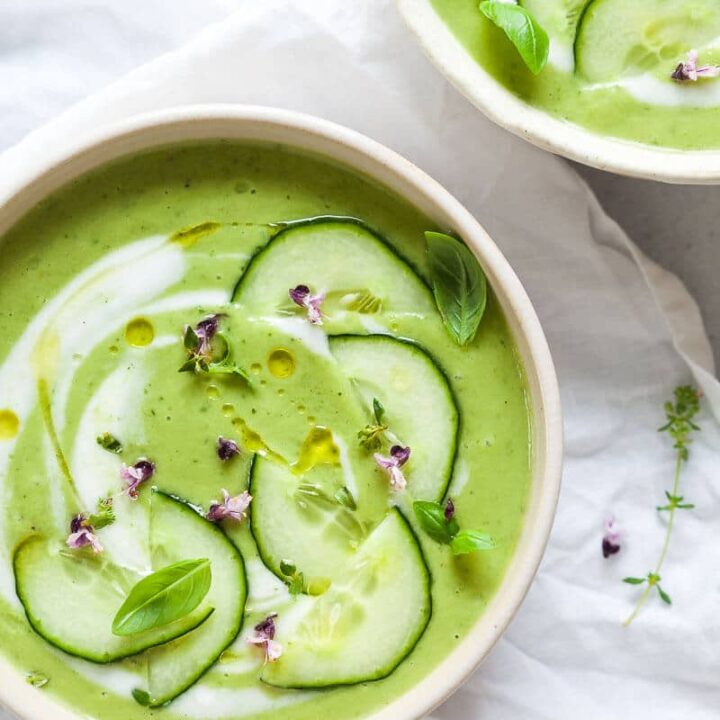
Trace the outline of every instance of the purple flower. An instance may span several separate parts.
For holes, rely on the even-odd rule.
[[[246,518],[248,509],[252,500],[252,496],[247,491],[243,491],[240,495],[233,497],[224,489],[222,489],[223,499],[222,503],[212,503],[207,514],[207,519],[216,522],[226,519],[230,519],[238,522],[242,522]]]
[[[185,348],[188,354],[188,359],[180,368],[180,372],[206,370],[213,362],[213,352],[212,347],[213,341],[218,333],[220,320],[226,315],[220,314],[213,314],[204,318],[193,328],[189,325],[185,325],[183,340]]]
[[[234,440],[221,437],[218,438],[217,453],[221,461],[225,462],[240,454],[240,449],[238,445]]]
[[[276,631],[275,619],[278,613],[272,613],[254,627],[254,635],[246,640],[250,644],[263,647],[265,654],[265,663],[270,662],[274,662],[282,655],[283,649],[282,645],[274,640]]]
[[[720,67],[713,65],[697,66],[698,54],[697,50],[691,50],[688,54],[686,61],[679,63],[671,76],[674,80],[681,82],[690,81],[695,82],[702,77],[716,77],[720,75]]]
[[[289,291],[289,296],[295,304],[307,310],[307,318],[310,323],[319,325],[322,324],[322,317],[321,306],[325,298],[325,293],[323,292],[315,295],[311,294],[309,287],[305,285],[299,285]]]
[[[449,521],[453,519],[455,512],[455,507],[453,502],[451,498],[448,498],[444,510],[444,514],[445,520],[449,522]]]
[[[121,478],[125,484],[125,493],[132,499],[138,498],[138,489],[141,484],[153,476],[155,471],[155,465],[150,461],[146,459],[141,459],[132,466],[123,465],[120,471]]]
[[[71,531],[67,539],[67,546],[73,549],[78,549],[89,546],[95,554],[102,553],[103,547],[96,536],[94,527],[88,523],[87,515],[82,513],[75,516],[71,521],[70,529]]]
[[[620,529],[616,524],[614,516],[610,515],[606,519],[604,523],[604,534],[602,540],[602,554],[605,559],[619,552],[621,548],[621,538],[622,534]]]
[[[387,472],[389,477],[391,486],[394,491],[400,492],[405,490],[407,482],[401,469],[409,459],[411,451],[409,447],[403,447],[395,444],[391,449],[389,457],[382,456],[378,453],[374,453],[374,458],[378,466]]]

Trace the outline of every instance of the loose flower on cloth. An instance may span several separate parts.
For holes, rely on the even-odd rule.
[[[410,447],[403,447],[399,445],[394,445],[390,450],[390,456],[386,457],[378,453],[374,453],[374,458],[378,466],[386,472],[389,478],[392,489],[397,492],[404,491],[407,485],[406,479],[401,469],[406,464],[409,459],[411,451]]]
[[[222,502],[212,504],[207,514],[207,519],[216,522],[226,519],[241,522],[247,517],[247,511],[252,500],[252,496],[247,491],[243,491],[240,495],[231,497],[227,490],[222,489],[223,498]]]
[[[621,549],[621,544],[622,534],[615,520],[614,516],[609,515],[604,522],[604,534],[602,540],[602,551],[603,557],[607,559],[612,555],[617,554]]]
[[[696,50],[691,50],[688,54],[686,61],[678,64],[671,77],[678,82],[687,82],[685,81],[697,82],[701,77],[712,78],[720,76],[720,67],[716,65],[697,65],[698,53]]]
[[[307,318],[310,323],[320,325],[322,324],[322,317],[321,306],[325,299],[325,293],[312,294],[308,286],[304,285],[299,285],[294,288],[290,289],[288,294],[291,300],[300,307],[306,309],[307,313]]]
[[[282,655],[283,649],[282,645],[275,640],[276,629],[275,620],[277,613],[272,613],[255,626],[253,635],[246,641],[250,644],[263,648],[265,655],[265,663],[270,662],[274,662]]]
[[[67,546],[72,549],[80,549],[86,547],[91,547],[92,551],[96,554],[103,552],[103,547],[98,538],[95,532],[95,528],[89,523],[88,516],[84,513],[80,513],[72,518],[70,526],[70,534],[67,539]]]
[[[218,439],[217,452],[218,456],[221,461],[226,462],[240,454],[241,451],[238,443],[231,439],[220,437]]]
[[[140,485],[152,477],[155,471],[155,465],[150,461],[146,459],[142,459],[131,466],[123,465],[120,471],[120,475],[125,485],[124,492],[132,499],[137,499]]]

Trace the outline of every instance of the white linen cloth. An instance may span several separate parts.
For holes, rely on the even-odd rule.
[[[0,199],[5,195],[6,179],[24,175],[27,157],[70,137],[139,112],[202,101],[275,105],[317,114],[359,130],[397,150],[439,180],[475,214],[507,256],[531,295],[550,342],[559,374],[565,415],[566,467],[556,523],[540,573],[511,627],[469,682],[433,714],[434,720],[606,720],[611,717],[710,720],[720,717],[720,623],[717,612],[720,586],[720,435],[708,408],[720,415],[720,391],[698,309],[678,280],[646,260],[602,210],[589,190],[567,164],[520,141],[487,121],[429,65],[398,17],[391,0],[232,0],[132,2],[125,13],[114,0],[63,0],[65,10],[75,9],[91,42],[110,57],[108,76],[118,71],[120,52],[112,45],[126,38],[155,37],[149,29],[161,27],[181,43],[193,28],[179,18],[199,19],[198,7],[207,8],[208,19],[226,18],[201,32],[189,45],[153,61],[68,111],[0,157]],[[691,382],[691,370],[707,396],[701,431],[683,478],[684,494],[698,508],[680,515],[662,579],[675,604],[670,609],[653,599],[629,630],[620,626],[638,592],[620,581],[625,575],[644,575],[656,561],[664,526],[654,509],[671,485],[674,458],[668,439],[655,431],[663,422],[662,404],[678,383]],[[612,511],[627,533],[621,554],[604,561],[600,552],[603,518]],[[0,11],[15,18],[32,5],[39,23],[52,2],[10,0]],[[74,51],[54,35],[45,65],[60,64]],[[127,40],[139,63],[145,60],[146,43]],[[15,82],[19,71],[0,61],[0,77]],[[48,85],[57,80],[57,72],[48,74]],[[110,7],[117,22],[106,22]]]

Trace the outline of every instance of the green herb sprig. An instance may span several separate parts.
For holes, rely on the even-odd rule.
[[[449,545],[454,555],[460,555],[482,550],[490,550],[495,548],[496,544],[493,538],[485,532],[477,530],[461,530],[455,516],[455,508],[451,499],[444,506],[438,503],[427,501],[414,501],[413,508],[416,518],[423,529],[432,539],[441,544]]]
[[[360,445],[369,451],[373,452],[380,449],[386,433],[388,430],[388,425],[384,422],[385,408],[377,398],[373,398],[373,413],[374,423],[369,424],[362,430],[358,432],[358,436]]]
[[[306,579],[304,573],[298,570],[294,564],[288,560],[282,560],[280,564],[280,570],[288,586],[288,591],[292,597],[297,597],[300,593],[305,593],[312,596],[319,596],[329,589],[331,582],[328,578],[320,577]]]
[[[465,346],[473,340],[487,305],[487,283],[486,278],[476,258],[464,243],[446,234],[435,232],[425,232],[430,275],[434,297],[445,326],[452,339],[460,346]]]
[[[675,467],[673,489],[665,492],[668,503],[656,508],[658,512],[668,512],[664,541],[655,568],[643,577],[633,576],[624,578],[623,582],[632,585],[645,586],[632,612],[622,624],[628,627],[634,620],[652,593],[656,591],[661,601],[669,605],[673,604],[671,597],[660,585],[662,578],[660,574],[667,556],[678,510],[692,510],[695,506],[691,503],[686,503],[683,496],[679,494],[682,469],[689,459],[689,447],[693,442],[692,433],[702,430],[693,420],[700,410],[700,395],[696,389],[690,386],[678,386],[674,392],[674,400],[666,402],[664,406],[667,421],[658,431],[667,433],[672,440],[675,453]]]
[[[200,604],[209,591],[212,579],[210,561],[206,559],[193,559],[175,563],[141,579],[132,589],[115,616],[112,627],[113,634],[120,636],[132,635],[171,623],[189,614]]]
[[[116,519],[115,512],[113,506],[113,498],[102,498],[98,500],[95,513],[89,515],[86,522],[97,531],[114,523]]]
[[[486,17],[503,30],[515,47],[523,60],[532,73],[539,74],[545,66],[548,60],[550,43],[546,32],[526,9],[518,5],[496,0],[486,0],[480,3],[479,9]]]
[[[101,447],[109,452],[116,454],[120,454],[123,450],[123,446],[120,440],[108,432],[105,432],[97,437],[97,442]]]
[[[214,334],[213,358],[210,358],[202,353],[202,342],[194,328],[187,326],[183,338],[183,345],[189,356],[179,369],[179,372],[192,372],[198,374],[221,374],[238,376],[249,383],[250,378],[247,372],[234,362],[232,347],[228,337],[218,331]],[[216,345],[221,345],[221,352],[216,351]]]

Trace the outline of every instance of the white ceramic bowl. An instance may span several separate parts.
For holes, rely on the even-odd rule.
[[[477,255],[501,304],[525,366],[532,410],[533,480],[525,525],[514,557],[499,590],[486,611],[455,651],[422,682],[367,720],[414,720],[423,716],[454,691],[483,660],[506,627],[522,601],[535,574],[550,532],[559,490],[562,453],[562,429],[558,389],[552,359],[535,311],[519,280],[498,248],[470,213],[435,181],[397,154],[360,134],[320,119],[277,109],[237,106],[196,106],[137,117],[64,149],[50,150],[27,174],[7,198],[0,197],[0,236],[41,199],[77,176],[121,156],[162,145],[205,139],[225,139],[278,142],[323,155],[375,179],[419,208],[442,227],[453,228]],[[36,690],[0,654],[0,701],[25,720],[87,720],[54,702],[50,694]]]
[[[598,135],[579,126],[557,118],[522,101],[499,83],[474,60],[434,10],[430,0],[397,0],[397,5],[407,24],[417,37],[425,52],[441,72],[474,104],[492,121],[541,148],[593,167],[623,175],[684,184],[720,184],[720,151],[685,151],[661,148]]]

